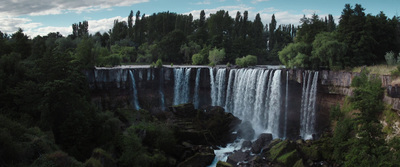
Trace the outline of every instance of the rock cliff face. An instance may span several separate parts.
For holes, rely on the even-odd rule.
[[[99,107],[105,109],[134,106],[135,90],[139,107],[153,111],[165,110],[174,103],[174,96],[176,81],[174,72],[174,68],[121,68],[101,68],[85,71],[90,88],[92,92],[92,101]],[[360,74],[349,72],[320,71],[318,75],[317,89],[316,114],[316,131],[320,132],[329,126],[329,112],[332,105],[338,104],[342,104],[346,96],[351,96],[353,91],[350,85],[354,77]],[[281,123],[285,118],[287,123],[286,132],[294,137],[299,135],[300,114],[299,109],[302,104],[302,87],[306,71],[302,70],[287,70],[283,69],[281,76],[281,88],[282,96],[281,100],[285,100],[291,103],[286,107],[287,117],[280,116]],[[211,105],[211,94],[210,69],[206,67],[200,67],[200,72],[197,72],[198,67],[178,67],[181,68],[191,68],[189,75],[188,88],[189,93],[188,102],[193,102],[195,98],[195,88],[198,82],[198,102],[199,108],[204,108]],[[393,79],[389,76],[375,76],[380,78],[382,82],[382,87],[387,89],[383,100],[387,103],[392,105],[392,109],[400,112],[400,90],[397,85],[391,85]],[[291,91],[285,91],[285,82]],[[228,71],[225,80],[227,86],[228,84]],[[280,108],[285,108],[284,103],[280,103]],[[286,74],[287,72],[288,82],[286,82]],[[287,92],[286,99],[283,92]],[[282,132],[284,126],[280,126]],[[214,75],[216,75],[216,70],[214,70]]]

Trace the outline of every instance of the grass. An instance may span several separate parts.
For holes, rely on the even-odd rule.
[[[361,69],[365,68],[369,70],[371,74],[386,75],[391,75],[391,72],[397,69],[397,67],[396,65],[392,65],[390,66],[385,64],[381,64],[381,65],[368,66],[364,66],[356,67],[351,70],[353,72],[361,72]]]

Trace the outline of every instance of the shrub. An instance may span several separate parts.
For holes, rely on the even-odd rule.
[[[195,65],[200,65],[205,64],[205,58],[204,58],[205,56],[200,53],[196,53],[198,54],[194,54],[192,57],[192,64]]]
[[[214,48],[214,49],[209,51],[209,56],[208,58],[210,62],[210,66],[211,65],[215,66],[216,65],[220,62],[225,58],[225,49],[220,49]]]
[[[396,60],[395,54],[391,51],[389,53],[388,51],[385,55],[385,58],[388,65],[395,65],[397,63]]]
[[[241,66],[239,67],[244,67],[253,66],[257,64],[257,57],[252,55],[247,55],[246,57],[238,58],[236,60],[236,65]]]
[[[158,59],[155,65],[156,68],[161,68],[163,65],[162,60],[160,59]]]

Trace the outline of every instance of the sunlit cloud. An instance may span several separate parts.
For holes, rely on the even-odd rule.
[[[27,15],[35,16],[44,15],[53,15],[66,13],[71,12],[77,13],[98,11],[100,10],[109,9],[116,6],[130,6],[134,4],[149,2],[149,0],[110,0],[87,0],[81,1],[73,0],[69,1],[61,0],[43,0],[39,1],[25,0],[7,0],[1,4],[0,7],[1,14],[14,15],[14,16]]]

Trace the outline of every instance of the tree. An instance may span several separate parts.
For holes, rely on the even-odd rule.
[[[209,51],[209,56],[208,58],[210,62],[210,66],[211,65],[213,66],[216,65],[224,59],[225,55],[225,49],[219,49],[215,48]]]
[[[128,18],[128,36],[131,40],[132,39],[134,38],[133,33],[134,35],[133,22],[133,11],[131,10],[129,15]]]
[[[346,52],[347,46],[342,42],[338,42],[340,41],[336,38],[338,33],[334,32],[324,32],[319,34],[315,37],[314,43],[313,41],[312,46],[312,58],[314,59],[318,59],[320,63],[318,63],[318,66],[327,66],[331,69],[339,69],[343,68],[344,63],[343,60],[343,56]]]

